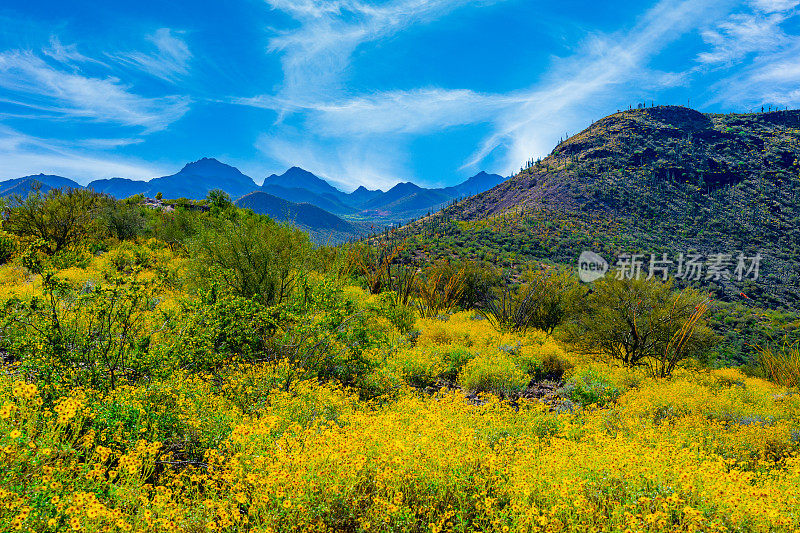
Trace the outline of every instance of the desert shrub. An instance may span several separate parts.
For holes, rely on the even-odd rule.
[[[62,249],[58,252],[51,255],[46,262],[49,268],[60,270],[70,268],[87,268],[93,260],[94,255],[89,247],[84,243],[77,243]]]
[[[136,269],[146,268],[151,266],[152,256],[152,251],[147,247],[128,241],[120,244],[112,249],[103,256],[103,261],[104,265],[103,269],[106,274],[112,276],[122,273],[130,274]]]
[[[451,312],[458,307],[465,288],[464,280],[466,271],[464,267],[446,260],[440,260],[428,267],[421,275],[417,276],[417,284],[416,288],[417,296],[416,302],[420,316],[425,318],[438,316],[445,313]]]
[[[443,351],[442,355],[445,366],[444,372],[441,375],[442,378],[455,382],[465,366],[476,354],[461,346],[453,345]]]
[[[572,272],[566,271],[560,271],[554,268],[536,270],[527,272],[524,277],[527,297],[533,300],[534,304],[531,310],[527,327],[537,329],[549,334],[567,318],[581,290],[579,283]]]
[[[3,334],[3,342],[11,357],[19,361],[21,370],[51,390],[63,387],[89,387],[106,391],[171,369],[167,355],[171,348],[168,343],[152,343],[154,329],[163,329],[164,324],[148,323],[147,318],[155,305],[150,288],[147,284],[133,280],[117,279],[107,285],[97,285],[84,290],[77,290],[49,273],[44,273],[42,295],[26,300],[11,298],[5,302],[0,328]]]
[[[386,317],[399,332],[405,334],[409,332],[414,328],[416,321],[416,316],[412,307],[403,303],[396,295],[393,290],[388,292],[382,293],[378,296],[378,304],[381,314]]]
[[[559,391],[561,395],[571,400],[584,406],[591,405],[603,406],[616,400],[621,394],[621,390],[609,380],[594,369],[590,368],[584,368],[579,371],[574,372],[569,376],[563,388]]]
[[[13,196],[6,206],[4,229],[17,235],[41,240],[47,243],[50,252],[55,253],[76,242],[99,233],[102,225],[99,221],[99,213],[108,200],[105,196],[83,189],[51,189],[45,194],[35,190],[25,198],[18,195]]]
[[[372,294],[379,294],[392,280],[392,265],[402,252],[403,246],[384,239],[378,239],[373,245],[362,243],[351,246],[348,253],[350,266],[362,279],[368,291]]]
[[[182,348],[179,355],[179,363],[181,367],[194,371],[219,371],[224,365],[246,362],[254,362],[271,358],[267,350],[278,349],[274,345],[273,338],[278,330],[280,318],[280,309],[271,309],[258,302],[212,286],[209,290],[200,292],[199,297],[183,299],[175,318],[180,318],[181,342]]]
[[[546,380],[560,380],[568,370],[572,369],[574,365],[557,350],[539,347],[537,348],[526,348],[518,357],[518,363],[521,369],[537,381]]]
[[[232,200],[228,194],[221,189],[212,189],[207,194],[206,200],[210,206],[212,215],[217,215],[221,212],[226,210],[234,206]]]
[[[399,375],[411,386],[417,388],[423,388],[435,385],[438,379],[445,372],[445,363],[438,349],[421,349],[403,350],[396,354],[388,363],[389,368]]]
[[[417,267],[410,265],[404,265],[402,264],[391,267],[387,274],[386,288],[394,297],[395,302],[400,305],[406,306],[410,304],[417,288],[418,276]]]
[[[534,304],[532,297],[522,286],[512,286],[511,281],[507,280],[493,290],[484,303],[480,313],[500,332],[522,332],[527,329],[531,311]]]
[[[525,274],[523,283],[515,286],[509,278],[490,292],[483,306],[483,313],[499,331],[524,332],[531,328],[540,330],[549,334],[566,319],[580,290],[579,284],[571,273],[551,269],[530,271]]]
[[[202,224],[198,213],[192,210],[179,208],[171,212],[163,212],[157,213],[152,218],[150,231],[152,236],[166,243],[174,250],[186,251],[190,240],[194,238],[202,228]]]
[[[266,217],[251,215],[237,221],[221,220],[202,230],[192,244],[193,275],[200,285],[208,287],[215,282],[222,284],[239,296],[257,300],[267,305],[280,304],[288,299],[299,274],[305,270],[311,250],[311,244],[307,234],[288,225],[279,224]]]
[[[16,249],[16,240],[12,235],[4,231],[0,230],[0,265],[4,264],[10,261],[12,258]]]
[[[518,393],[525,389],[530,380],[529,376],[518,366],[515,358],[511,355],[502,351],[493,351],[479,354],[464,365],[459,381],[463,389],[469,393],[489,392],[502,397],[508,397]]]
[[[664,377],[670,375],[678,363],[692,357],[698,357],[710,346],[713,336],[703,321],[703,314],[707,309],[708,297],[690,288],[674,293],[671,282],[625,279],[627,280],[602,279],[595,284],[593,292],[586,297],[566,333],[566,338],[577,352],[597,357],[607,357],[626,366],[646,366],[654,376]]]
[[[780,385],[787,387],[800,387],[800,348],[797,343],[789,344],[786,340],[782,345],[778,347],[768,346],[760,347],[756,347],[759,354],[759,362],[765,376],[772,381]]]
[[[120,240],[129,240],[143,235],[147,225],[147,218],[143,211],[144,208],[129,202],[120,201],[122,202],[109,202],[102,211],[102,219],[110,235]]]
[[[501,280],[501,276],[495,268],[489,264],[471,261],[467,261],[463,263],[464,272],[463,281],[464,288],[459,301],[459,307],[466,310],[473,309],[480,309],[485,303],[493,288],[499,286]]]

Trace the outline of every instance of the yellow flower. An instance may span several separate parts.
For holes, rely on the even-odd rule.
[[[9,435],[11,439],[17,439],[21,436],[21,432],[19,430],[15,429],[16,430],[12,430]]]

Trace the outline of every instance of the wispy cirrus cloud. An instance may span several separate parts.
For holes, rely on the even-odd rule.
[[[46,61],[42,56],[30,50],[11,50],[0,53],[0,100],[14,108],[52,114],[63,119],[84,120],[140,127],[146,132],[162,130],[188,112],[190,98],[182,96],[144,97],[133,92],[130,86],[113,76],[100,77],[87,75],[70,63]]]
[[[434,135],[452,126],[486,124],[487,134],[473,154],[462,164],[462,169],[476,168],[489,162],[497,170],[510,174],[528,157],[547,154],[561,134],[587,125],[587,112],[603,113],[606,103],[642,95],[624,96],[633,82],[648,84],[648,63],[670,43],[705,24],[711,14],[726,9],[734,3],[726,0],[686,0],[677,3],[663,0],[645,13],[632,28],[612,34],[594,34],[570,57],[555,59],[549,73],[539,82],[527,88],[503,94],[434,87],[406,90],[382,91],[352,97],[338,92],[336,83],[346,74],[353,48],[405,24],[411,24],[455,8],[460,2],[396,2],[373,9],[359,2],[269,2],[275,7],[281,6],[302,22],[300,28],[273,41],[273,50],[283,50],[285,85],[278,94],[238,100],[238,103],[274,109],[282,115],[270,133],[260,136],[259,148],[269,155],[279,157],[288,150],[282,118],[298,114],[315,137],[302,139],[304,150],[295,153],[312,159],[324,175],[350,178],[352,187],[360,183],[397,181],[402,175],[407,154],[403,139],[415,135]],[[366,172],[349,169],[338,158],[311,158],[314,143],[319,153],[350,154],[370,170]],[[301,89],[301,80],[306,80],[313,66],[323,78],[322,86],[331,89],[318,94]],[[410,5],[431,4],[419,16],[387,15],[394,12],[406,14]],[[669,84],[680,83],[681,74],[659,74]],[[374,151],[365,150],[366,139]],[[385,172],[369,178],[370,172]],[[307,41],[315,31],[320,35]]]
[[[190,64],[193,57],[188,45],[180,36],[181,35],[168,28],[161,28],[145,38],[155,46],[156,50],[150,53],[135,51],[125,53],[109,54],[111,58],[125,65],[130,66],[158,78],[174,83],[189,74]]]
[[[347,185],[385,185],[398,180],[406,171],[406,156],[391,135],[416,133],[488,118],[485,110],[480,112],[481,104],[474,107],[479,116],[463,117],[464,101],[485,101],[484,96],[469,90],[450,91],[438,88],[383,92],[351,97],[346,84],[352,64],[352,56],[359,47],[399,33],[414,26],[433,22],[461,8],[476,8],[498,3],[503,0],[392,0],[378,4],[356,0],[265,0],[272,9],[283,12],[297,22],[297,27],[279,32],[269,41],[269,52],[280,54],[283,79],[276,93],[232,100],[233,103],[275,110],[279,118],[269,131],[259,136],[256,147],[271,158],[289,163],[285,155],[291,153],[304,158],[292,161],[328,178],[349,180]],[[314,126],[296,143],[289,145],[286,140],[294,136],[294,127],[283,123],[284,118],[301,115],[306,124]],[[367,143],[363,136],[371,136]]]
[[[189,111],[192,101],[188,96],[176,94],[145,96],[136,90],[143,74],[147,77],[170,78],[187,72],[190,53],[185,44],[168,30],[159,30],[149,37],[157,51],[150,54],[130,53],[115,59],[111,53],[95,56],[85,53],[74,44],[65,44],[55,35],[40,49],[23,48],[0,51],[0,119],[8,125],[0,125],[0,157],[4,178],[41,172],[60,173],[85,181],[91,178],[116,176],[151,177],[159,172],[154,166],[114,153],[120,148],[142,143],[152,133],[165,130],[180,119]],[[69,127],[58,131],[81,132],[80,137],[44,138],[29,134],[29,126],[39,126],[36,131],[42,131],[41,124],[57,124]],[[128,70],[120,68],[120,61],[129,66]],[[130,76],[132,68],[138,73]]]
[[[0,125],[0,158],[3,162],[1,180],[9,179],[31,174],[46,173],[68,176],[85,185],[93,179],[121,176],[137,179],[145,179],[166,174],[166,169],[135,159],[109,155],[94,149],[104,149],[108,143],[116,144],[126,141],[122,139],[78,139],[66,141],[55,139],[45,139],[25,134],[8,127]],[[132,143],[137,143],[137,139],[128,139]]]
[[[732,14],[724,20],[701,32],[701,36],[711,49],[699,54],[697,59],[700,63],[713,66],[730,65],[741,60],[751,53],[763,53],[777,50],[791,41],[791,37],[784,32],[781,25],[794,15],[793,10],[800,2],[796,0],[757,0],[750,3],[746,9]]]
[[[800,55],[800,36],[796,32],[797,11],[800,0],[755,0],[748,4],[748,10],[741,10],[702,33],[713,49],[697,58],[700,62],[715,68],[735,68],[710,86],[708,104],[721,103],[730,106],[751,106],[757,108],[763,104],[800,106],[800,65],[797,59]]]
[[[474,8],[496,3],[503,0],[396,0],[378,4],[355,0],[265,0],[271,8],[284,12],[299,23],[298,27],[281,33],[271,39],[269,51],[280,53],[284,77],[280,94],[286,97],[305,100],[331,96],[331,91],[339,90],[350,66],[351,56],[358,46],[392,35],[412,26],[432,22],[462,7]]]

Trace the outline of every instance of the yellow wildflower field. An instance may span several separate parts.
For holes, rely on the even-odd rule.
[[[470,311],[415,321],[419,332],[413,343],[401,343],[399,334],[388,332],[385,348],[372,348],[366,356],[379,363],[366,379],[377,393],[369,396],[331,380],[306,378],[286,360],[243,362],[218,371],[175,370],[170,376],[120,385],[108,391],[73,387],[49,405],[46,392],[9,367],[0,378],[0,529],[11,531],[212,531],[249,532],[313,531],[684,532],[742,531],[763,532],[800,531],[800,394],[731,369],[715,370],[686,366],[666,380],[570,355],[569,349],[543,333],[499,333]],[[567,370],[557,395],[525,396],[533,369],[547,359],[560,360]],[[2,291],[15,295],[32,282],[4,269]],[[103,267],[98,260],[86,270],[72,269],[65,274],[81,283],[99,277]],[[175,307],[175,290],[162,287],[161,306]],[[344,295],[367,303],[374,299],[349,286]],[[504,399],[485,390],[505,391]]]

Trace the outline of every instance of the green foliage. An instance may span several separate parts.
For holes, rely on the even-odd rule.
[[[679,292],[673,292],[671,282],[664,283],[657,281],[604,278],[595,284],[592,292],[583,300],[566,333],[566,338],[578,352],[597,357],[607,357],[626,366],[647,366],[654,375],[662,377],[670,375],[678,363],[689,358],[702,356],[712,344],[713,335],[703,322],[702,316],[707,309],[708,297],[690,288]]]
[[[524,390],[531,378],[519,367],[513,356],[501,350],[481,354],[468,361],[464,366],[459,379],[461,385],[466,392],[472,394],[484,392],[492,393],[502,397],[512,396]]]
[[[154,237],[166,243],[172,248],[178,250],[185,250],[190,240],[196,236],[201,228],[200,216],[198,212],[182,208],[178,208],[171,212],[161,212],[154,219],[151,230]]]
[[[256,300],[267,305],[279,304],[288,300],[298,275],[307,267],[311,252],[311,245],[307,234],[287,225],[281,225],[266,217],[253,215],[243,217],[239,220],[220,220],[202,230],[192,244],[193,274],[200,284],[207,287],[217,281],[237,295]]]
[[[10,261],[12,258],[16,249],[16,242],[12,235],[0,230],[0,264],[4,264]]]
[[[349,248],[349,260],[352,267],[362,279],[371,294],[377,294],[383,291],[387,285],[391,285],[392,275],[391,267],[393,263],[399,256],[403,249],[401,245],[392,243],[386,240],[379,240],[373,245],[363,243],[355,244]]]
[[[23,237],[28,237],[46,242],[51,253],[55,253],[80,240],[99,233],[101,226],[99,222],[99,214],[104,204],[108,201],[107,197],[82,189],[52,189],[43,195],[38,191],[31,192],[26,198],[17,195],[13,196],[6,207],[4,227],[7,231]]]
[[[458,307],[465,290],[465,267],[443,260],[430,265],[418,278],[417,285],[417,307],[421,317],[435,317],[445,313],[451,312]]]
[[[603,406],[614,401],[622,394],[618,388],[596,371],[590,368],[585,368],[578,372],[572,373],[564,386],[560,391],[561,395],[583,406],[592,405]]]
[[[787,387],[796,387],[800,386],[800,348],[797,342],[793,343],[789,343],[785,338],[783,344],[778,347],[769,346],[757,347],[759,355],[759,360],[765,376],[769,379],[780,385]]]
[[[109,234],[114,237],[120,240],[127,240],[136,238],[144,234],[147,226],[147,219],[142,207],[126,201],[120,201],[116,202],[109,202],[103,210],[101,215]]]
[[[224,191],[220,189],[214,189],[208,192],[206,200],[211,205],[212,213],[216,213],[227,210],[234,205],[229,195]]]
[[[525,281],[519,285],[513,285],[509,279],[491,291],[483,306],[483,313],[499,331],[524,332],[531,328],[540,330],[549,334],[566,319],[580,291],[578,282],[570,272],[550,270],[529,271],[524,275]]]
[[[416,316],[412,307],[403,303],[400,298],[399,299],[393,291],[380,294],[379,299],[380,304],[379,308],[382,315],[387,317],[394,327],[400,332],[404,334],[408,333],[413,329],[416,322]]]
[[[13,358],[21,361],[21,370],[50,389],[89,387],[100,390],[110,390],[121,384],[134,382],[155,372],[169,372],[169,365],[164,353],[170,350],[167,344],[151,345],[153,331],[165,326],[146,323],[145,317],[154,305],[149,285],[133,280],[117,279],[107,285],[86,287],[78,291],[48,272],[43,275],[43,295],[27,300],[12,298],[5,302],[0,329],[3,333],[5,347]]]
[[[483,307],[493,288],[499,286],[501,282],[501,277],[497,269],[490,264],[473,261],[463,261],[463,268],[464,272],[463,279],[463,291],[458,306],[465,310],[476,309]]]

